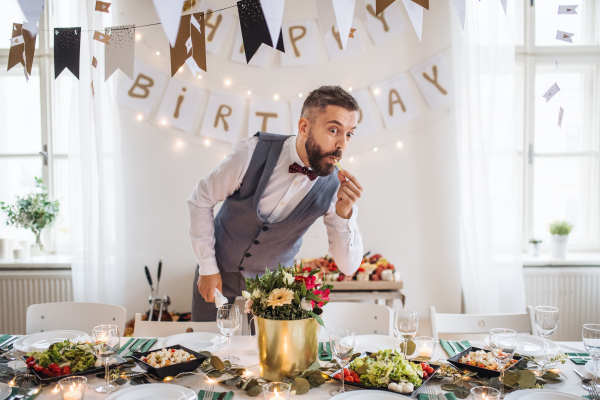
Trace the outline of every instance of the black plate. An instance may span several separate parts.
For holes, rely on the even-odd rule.
[[[43,383],[47,383],[60,380],[67,377],[76,376],[81,376],[90,374],[95,373],[104,373],[105,369],[104,365],[101,367],[94,367],[89,369],[85,371],[82,371],[67,375],[63,375],[55,377],[47,377],[44,375],[35,371],[33,368],[30,368],[32,374],[33,374]],[[127,361],[118,355],[114,357],[118,362],[115,364],[109,365],[109,369],[122,365],[127,363]],[[27,360],[28,356],[22,356],[23,361]]]
[[[180,345],[176,345],[163,348],[168,350],[173,349],[181,349],[190,354],[192,354],[197,358],[194,360],[175,364],[159,368],[156,368],[140,359],[158,350],[149,351],[142,353],[135,353],[131,356],[138,365],[144,370],[161,378],[164,378],[168,376],[174,376],[180,373],[194,371],[205,361],[207,357],[201,354]]]
[[[500,377],[500,371],[495,370],[491,370],[459,362],[460,358],[466,355],[470,352],[475,352],[481,350],[489,353],[491,351],[475,347],[471,347],[463,351],[448,359],[448,361],[460,371],[469,371],[476,372],[480,378],[487,377],[487,378]],[[519,361],[523,358],[522,356],[514,355],[512,359]],[[510,366],[505,370],[509,370],[515,366],[518,362]]]
[[[365,389],[380,390],[401,395],[410,397],[418,393],[420,389],[424,387],[427,382],[432,378],[441,367],[441,366],[428,363],[434,370],[433,374],[429,375],[427,379],[423,380],[422,384],[411,393],[399,393],[389,389],[381,387],[375,387],[366,385],[361,383],[357,383],[345,381],[343,385],[348,385],[363,388]],[[341,371],[341,369],[331,374],[329,377],[337,381],[340,381],[340,379],[332,377]],[[369,356],[372,352],[365,352],[360,355],[360,357]],[[421,364],[418,362],[412,362],[416,364]],[[411,360],[407,360],[411,362]],[[348,366],[345,367],[348,368]]]

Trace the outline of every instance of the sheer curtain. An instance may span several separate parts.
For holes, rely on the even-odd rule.
[[[454,15],[454,65],[457,93],[456,101],[457,119],[457,143],[460,177],[460,211],[461,277],[463,289],[464,312],[471,313],[525,312],[525,296],[521,254],[522,232],[522,189],[521,166],[521,128],[518,124],[517,112],[516,71],[513,30],[514,2],[510,1],[506,16],[499,0],[482,1],[466,0],[466,20],[464,33]]]
[[[103,13],[94,11],[94,2],[71,1],[60,3],[60,18],[64,23],[64,16],[67,11],[72,25],[57,26],[82,26],[79,82],[67,70],[55,81],[58,95],[65,95],[54,100],[67,116],[69,136],[68,157],[70,219],[71,223],[72,270],[74,301],[83,301],[122,304],[124,289],[120,284],[119,273],[124,263],[122,225],[118,224],[118,204],[124,204],[117,198],[123,194],[118,177],[121,170],[119,143],[119,131],[114,92],[116,88],[116,76],[104,83],[104,44],[93,40],[93,30],[102,31],[109,18]],[[97,68],[92,67],[92,57],[97,58]]]

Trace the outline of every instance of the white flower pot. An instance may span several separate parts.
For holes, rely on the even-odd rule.
[[[541,245],[541,243],[537,242],[539,243],[529,243],[529,254],[536,257],[539,256],[540,249]]]
[[[568,235],[563,235],[551,234],[551,238],[550,242],[551,246],[551,257],[554,258],[562,259],[566,258],[566,254],[568,238]]]

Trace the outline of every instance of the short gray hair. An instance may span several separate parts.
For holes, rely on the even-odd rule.
[[[310,122],[314,123],[317,116],[320,112],[324,111],[328,105],[333,105],[342,107],[349,111],[358,111],[359,107],[358,103],[354,97],[348,92],[339,86],[331,86],[322,86],[310,92],[303,104],[301,112],[301,117],[307,118]]]

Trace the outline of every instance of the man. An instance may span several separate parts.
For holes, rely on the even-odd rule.
[[[327,229],[330,253],[343,274],[353,274],[360,266],[363,252],[362,239],[356,224],[357,210],[355,203],[362,194],[363,188],[356,178],[346,170],[338,171],[333,164],[341,159],[356,129],[358,104],[350,94],[338,86],[323,86],[309,93],[303,105],[296,136],[285,136],[260,132],[237,143],[232,153],[201,180],[188,200],[191,221],[190,234],[198,265],[195,276],[192,309],[192,321],[215,321],[214,292],[216,287],[231,303],[246,287],[244,278],[263,274],[266,268],[274,269],[279,265],[292,266],[302,243],[302,237],[315,220],[322,216]],[[215,218],[213,212],[214,206],[221,201],[225,202]]]

